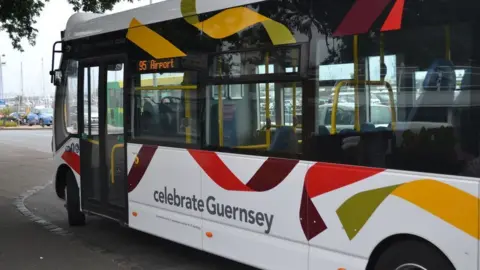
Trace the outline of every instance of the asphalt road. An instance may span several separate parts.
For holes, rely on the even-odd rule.
[[[37,151],[43,153],[47,153],[51,155],[52,152],[51,147],[52,129],[46,129],[44,130],[0,130],[0,144],[14,145],[19,147],[22,151],[25,150],[32,150]]]
[[[49,141],[49,137],[45,135],[45,131],[9,131],[0,130],[0,246],[0,269],[12,270],[19,269],[73,269],[77,270],[90,269],[119,269],[119,263],[112,254],[99,254],[82,245],[76,244],[74,239],[55,235],[32,221],[18,211],[17,207],[13,204],[21,193],[35,186],[44,185],[49,182],[53,171],[52,167],[51,155],[41,144]],[[26,139],[18,142],[18,138]]]
[[[52,262],[57,261],[60,266],[65,261],[71,261],[70,267],[37,267],[41,264],[27,264],[38,266],[32,269],[80,269],[166,269],[170,270],[191,269],[254,269],[249,267],[190,248],[143,233],[122,227],[116,222],[101,218],[91,216],[87,216],[87,225],[83,227],[69,228],[63,202],[57,198],[51,185],[25,200],[26,207],[36,216],[72,232],[73,236],[61,236],[53,234],[14,211],[8,214],[33,229],[27,241],[38,243],[36,233],[43,235],[50,240],[45,240],[49,247],[44,250],[54,249],[61,253],[57,257],[45,256],[40,260],[40,254],[33,259],[35,263],[48,261]],[[50,181],[54,171],[51,161],[50,143],[51,139],[51,131],[0,131],[0,148],[3,154],[7,151],[9,158],[0,155],[0,171],[4,173],[8,166],[12,166],[16,169],[14,175],[0,176],[0,215],[2,207],[11,206],[11,202],[15,196],[34,186],[42,185]],[[1,248],[8,243],[2,243],[4,231],[0,230],[0,269],[30,269],[25,265],[5,264],[6,268],[1,266],[5,256]],[[70,257],[69,249],[75,252],[75,259]],[[20,235],[25,232],[14,232],[12,227],[10,233]],[[0,220],[0,228],[4,222]],[[16,266],[13,268],[8,268],[12,265]]]

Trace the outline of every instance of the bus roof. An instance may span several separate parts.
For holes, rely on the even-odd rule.
[[[171,20],[183,17],[181,10],[182,1],[190,1],[188,0],[166,0],[161,2],[121,12],[108,15],[89,13],[76,13],[69,18],[64,34],[63,40],[72,40],[116,31],[128,28],[131,21],[134,18],[146,25],[163,21]],[[244,5],[252,3],[266,1],[264,0],[223,0],[219,1],[203,0],[196,0],[196,10],[198,14]],[[195,15],[196,14],[185,14],[186,16]]]

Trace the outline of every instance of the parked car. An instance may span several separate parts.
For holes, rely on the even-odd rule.
[[[31,111],[27,116],[27,124],[30,126],[40,124],[38,125],[45,126],[49,126],[53,124],[53,109],[51,108],[39,108],[41,109],[36,108]]]
[[[13,112],[9,115],[9,119],[12,119],[12,121],[16,121],[19,125],[25,125],[26,123],[26,115],[22,114],[18,112]]]
[[[27,114],[26,121],[29,126],[31,126],[39,124],[39,118],[38,114],[34,113],[35,112],[31,112]]]
[[[336,121],[336,127],[337,131],[344,129],[353,129],[355,120],[355,108],[354,103],[339,103],[337,107]],[[370,108],[371,112],[369,123],[373,124],[376,127],[386,127],[392,122],[391,115],[390,107],[385,105],[377,104],[372,104]],[[333,104],[329,103],[330,104],[319,105],[319,116],[317,125],[322,125],[330,129],[331,127],[331,117],[333,108]]]
[[[91,127],[94,128],[98,128],[99,122],[99,112],[97,107],[95,106],[91,106],[90,109],[90,118],[88,115],[88,106],[84,106],[84,126],[86,129],[89,125],[89,120],[91,120]],[[70,113],[70,119],[72,127],[76,130],[78,130],[78,123],[77,106],[71,106]]]
[[[42,127],[46,125],[47,126],[51,126],[53,123],[53,108],[42,108],[44,109],[39,109],[37,113],[39,117],[39,123]]]

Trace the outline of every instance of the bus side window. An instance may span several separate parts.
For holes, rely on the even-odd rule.
[[[270,83],[268,87],[266,83],[235,84],[208,86],[207,91],[207,110],[205,115],[207,124],[206,143],[209,148],[218,149],[229,148],[236,151],[245,151],[249,153],[256,153],[261,155],[290,154],[297,154],[300,148],[301,128],[299,119],[301,119],[301,98],[297,97],[295,102],[290,102],[293,98],[291,88],[293,83]],[[232,98],[224,95],[221,101],[215,93],[226,91],[230,92],[233,88],[244,93],[242,98]],[[301,83],[295,82],[301,97]],[[271,92],[267,102],[266,93],[267,89]],[[296,104],[296,112],[291,104]]]
[[[182,146],[199,143],[199,136],[196,125],[197,109],[199,104],[197,86],[195,82],[196,72],[180,72],[145,74],[138,75],[135,84],[135,128],[135,138],[162,145]]]

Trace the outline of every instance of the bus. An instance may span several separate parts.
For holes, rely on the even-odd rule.
[[[134,229],[261,269],[436,270],[479,269],[480,95],[479,61],[480,7],[472,0],[348,0],[340,1],[318,0],[169,0],[110,15],[79,13],[72,15],[53,50],[51,77],[56,88],[53,137],[55,194],[65,201],[70,226],[86,225],[85,213],[108,218]],[[382,92],[382,103],[376,96]]]

